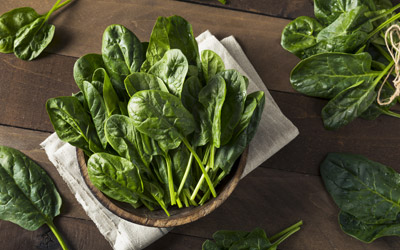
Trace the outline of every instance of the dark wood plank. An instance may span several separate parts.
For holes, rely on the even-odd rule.
[[[229,199],[219,208],[205,218],[190,224],[175,228],[172,232],[203,238],[209,238],[215,231],[223,229],[240,230],[251,230],[257,227],[263,228],[268,235],[272,235],[302,219],[304,223],[301,230],[288,239],[281,245],[280,249],[322,249],[326,250],[341,249],[364,250],[382,249],[393,250],[400,248],[400,237],[388,237],[379,239],[371,244],[366,244],[352,238],[341,231],[337,221],[338,209],[325,190],[321,180],[318,176],[313,176],[272,169],[258,168],[241,181]],[[157,244],[162,244],[161,242],[168,239],[161,238]],[[171,247],[170,249],[179,249],[179,247]],[[201,249],[199,244],[195,249]]]
[[[34,249],[37,250],[60,250],[62,249],[54,235],[46,224],[35,231],[29,231],[9,222],[0,220],[0,235],[1,249],[8,250]],[[110,245],[99,232],[94,223],[90,221],[64,217],[56,217],[54,222],[58,230],[62,235],[66,243],[71,250],[78,250],[82,249],[91,250],[110,250],[112,249]]]
[[[187,249],[191,249],[195,250],[200,249],[203,243],[206,239],[199,237],[188,236],[185,234],[179,234],[172,232],[169,233],[159,240],[155,242],[146,248],[144,249],[147,250],[159,250],[163,249],[174,250],[174,249],[178,250]]]
[[[182,1],[195,3],[204,5],[215,6],[220,8],[224,8],[237,10],[266,15],[277,17],[293,19],[299,16],[307,15],[308,16],[313,16],[313,0],[274,0],[270,1],[250,0],[227,0],[226,6],[216,0],[180,0]]]
[[[290,171],[313,174],[318,175],[320,163],[328,152],[348,152],[365,155],[371,159],[382,163],[392,167],[400,172],[400,166],[398,163],[398,143],[400,139],[400,132],[398,128],[400,122],[398,118],[382,116],[373,121],[365,120],[359,118],[337,131],[329,131],[324,129],[321,117],[321,111],[326,102],[325,100],[303,96],[301,95],[276,92],[270,92],[282,111],[294,124],[299,129],[300,133],[298,137],[263,164],[263,167],[282,169]]]
[[[76,59],[71,57],[55,55],[44,56],[32,62],[23,61],[10,54],[0,54],[0,67],[4,73],[0,75],[0,88],[3,92],[0,96],[0,103],[2,107],[0,110],[0,124],[46,131],[53,131],[52,127],[45,108],[45,104],[48,99],[53,97],[69,95],[78,91],[78,89],[73,79],[73,65]]]
[[[61,209],[61,215],[71,217],[89,220],[89,218],[75,198],[53,165],[48,159],[44,150],[40,148],[40,143],[46,139],[51,134],[49,133],[41,132],[24,129],[2,126],[0,126],[0,145],[12,147],[21,151],[40,165],[49,175],[53,180],[62,198],[63,202]]]

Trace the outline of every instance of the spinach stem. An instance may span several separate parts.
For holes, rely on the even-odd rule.
[[[389,110],[383,109],[381,108],[380,110],[383,114],[394,117],[399,118],[400,118],[400,114],[393,112]]]
[[[273,244],[271,247],[275,247],[277,246],[285,240],[290,236],[296,232],[300,230],[300,227],[297,227],[280,238],[275,242]]]
[[[400,4],[398,4],[396,5],[390,9],[381,14],[374,18],[370,19],[371,22],[373,22],[383,17],[384,17],[389,14],[393,12],[399,8],[400,8]]]
[[[378,76],[374,81],[371,87],[373,87],[374,88],[379,82],[387,73],[393,66],[394,65],[394,61],[392,60],[386,67]]]
[[[293,225],[276,234],[271,237],[270,238],[271,243],[273,241],[274,241],[287,233],[295,229],[300,227],[303,223],[301,219],[300,221]]]
[[[171,159],[168,153],[165,153],[165,158],[167,166],[168,184],[170,194],[171,204],[171,205],[175,205],[176,203],[174,187],[172,172],[172,164]]]
[[[191,153],[186,169],[184,175],[180,184],[177,192],[177,196],[179,196],[183,188],[189,174],[193,160],[193,154]]]
[[[205,171],[208,173],[209,170],[214,168],[214,163],[215,147],[212,143],[210,147],[207,147],[211,149],[208,151],[210,151],[207,165]],[[204,181],[204,173],[199,180],[191,197],[191,200],[194,200],[196,195]]]
[[[55,10],[61,1],[62,0],[57,0],[57,1],[49,11],[46,15],[42,23],[40,28],[39,29],[43,26],[43,24],[47,21],[50,16]]]
[[[49,221],[45,223],[49,226],[49,227],[53,233],[55,235],[63,250],[68,250],[68,248],[61,235],[58,231],[53,222],[51,221]]]
[[[380,25],[367,36],[366,40],[368,40],[372,37],[382,29],[388,24],[389,24],[399,18],[400,18],[400,13],[399,13],[395,15],[384,22]]]
[[[210,189],[210,190],[214,197],[216,197],[216,193],[213,185],[209,177],[209,176],[205,170],[201,160],[197,154],[194,150],[189,143],[186,138],[183,138],[182,140],[183,142],[189,150],[192,153],[196,160],[202,172],[205,177],[207,183]]]
[[[54,10],[54,12],[63,7],[71,2],[71,0],[67,0],[57,6]]]
[[[179,197],[176,198],[176,203],[178,206],[178,208],[182,208],[183,206],[181,202]]]

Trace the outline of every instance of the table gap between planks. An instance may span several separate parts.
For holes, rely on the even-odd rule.
[[[0,91],[0,144],[17,148],[39,163],[52,177],[63,198],[62,214],[54,220],[72,249],[100,250],[112,249],[77,202],[39,145],[53,130],[45,110],[45,101],[52,97],[69,95],[78,91],[72,76],[72,67],[78,57],[88,53],[100,53],[102,32],[109,24],[116,23],[123,24],[134,32],[143,41],[148,40],[153,24],[158,16],[181,15],[191,23],[196,35],[208,29],[220,39],[233,34],[238,40],[284,114],[299,128],[300,134],[297,138],[241,181],[231,197],[218,209],[210,215],[196,222],[176,228],[164,237],[151,245],[146,249],[200,249],[203,241],[211,236],[213,232],[222,229],[250,230],[261,226],[270,235],[302,219],[304,223],[303,229],[281,245],[280,249],[353,249],[400,249],[400,240],[391,236],[366,245],[342,233],[337,223],[337,208],[325,191],[319,175],[318,166],[327,152],[335,151],[359,153],[391,166],[400,171],[396,157],[397,147],[400,137],[396,119],[385,117],[372,121],[357,120],[341,130],[334,132],[324,130],[321,122],[320,111],[326,101],[301,95],[293,91],[288,81],[290,71],[299,59],[280,48],[280,35],[283,28],[290,20],[300,15],[312,15],[313,7],[311,0],[230,0],[226,6],[214,0],[167,1],[161,0],[148,1],[144,0],[75,0],[71,5],[52,17],[50,22],[56,25],[56,37],[46,53],[34,62],[24,62],[11,55],[0,54]],[[29,232],[7,221],[0,221],[0,241],[3,249],[61,249],[50,230],[45,226],[34,232]],[[55,1],[46,0],[40,1],[3,0],[0,6],[0,14],[17,7],[29,5],[41,13],[46,12]]]

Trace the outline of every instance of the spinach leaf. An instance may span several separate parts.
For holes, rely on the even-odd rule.
[[[35,10],[29,7],[23,7],[21,8],[17,8],[5,13],[0,16],[0,53],[12,53],[14,50],[14,40],[19,29],[28,24],[32,22],[42,15],[37,14]]]
[[[52,124],[57,134],[60,139],[71,144],[72,145],[83,149],[85,153],[90,155],[91,150],[89,147],[89,141],[94,138],[98,139],[93,132],[93,126],[89,114],[85,111],[77,98],[70,96],[72,97],[61,97],[49,99],[46,104],[46,108]]]
[[[190,140],[193,146],[203,146],[207,144],[212,136],[211,133],[211,125],[210,121],[207,117],[206,111],[202,104],[199,102],[198,97],[200,92],[203,87],[202,84],[197,76],[192,76],[187,79],[184,84],[182,90],[181,96],[181,100],[184,106],[193,116],[196,122],[195,130]]]
[[[352,215],[357,219],[367,224],[384,224],[391,223],[398,218],[400,211],[400,187],[398,184],[400,180],[400,175],[392,169],[376,162],[371,161],[362,156],[342,153],[329,153],[321,165],[320,168],[321,175],[327,190],[341,210]]]
[[[308,48],[315,46],[317,43],[317,36],[319,32],[324,28],[316,19],[305,16],[300,16],[302,17],[298,17],[287,25],[284,29],[282,33],[281,42],[281,46],[286,50],[294,54],[300,58],[304,58],[308,57],[304,51]]]
[[[325,98],[332,98],[347,88],[361,81],[367,82],[371,82],[374,78],[378,76],[380,72],[372,71],[371,66],[372,59],[368,53],[351,54],[339,53],[324,53],[313,56],[301,61],[293,70],[291,73],[290,80],[292,87],[296,90],[306,95]]]
[[[138,92],[132,96],[128,104],[128,109],[129,115],[132,119],[135,127],[141,132],[160,142],[164,147],[164,149],[173,149],[178,147],[183,139],[194,130],[194,121],[193,117],[183,106],[180,99],[171,94],[158,90],[144,90]]]
[[[54,25],[47,24],[44,17],[42,17],[37,19],[31,23],[22,27],[17,33],[14,42],[14,52],[17,57],[24,60],[32,60],[39,56],[44,49],[48,46],[54,37],[55,27]]]
[[[127,92],[130,97],[133,95],[137,92],[143,90],[148,90],[153,89],[160,90],[165,92],[169,92],[163,81],[159,78],[157,76],[142,72],[135,72],[130,75],[124,80],[125,86],[125,88]]]
[[[210,79],[206,86],[202,88],[198,95],[199,101],[203,106],[208,116],[208,120],[210,121],[211,125],[212,142],[213,146],[219,148],[221,144],[221,114],[224,103],[227,90],[226,89],[226,85],[224,79],[220,76],[216,75]]]
[[[369,8],[367,9],[373,11],[377,8],[376,7],[373,0],[369,0],[314,0],[314,13],[317,19],[321,21],[323,24],[327,25],[335,21],[338,17],[344,13],[347,13],[359,7],[365,6]]]
[[[203,50],[201,54],[201,62],[204,78],[207,81],[216,74],[225,70],[225,65],[219,55],[214,52],[210,50]],[[196,75],[198,74],[194,74],[192,75]]]
[[[381,237],[388,236],[396,236],[400,235],[400,221],[399,217],[395,220],[391,222],[382,224],[368,224],[363,222],[359,220],[355,217],[348,213],[341,211],[339,214],[339,222],[342,230],[347,234],[357,239],[367,243],[370,243],[377,239]]]
[[[238,123],[241,117],[244,107],[246,96],[246,92],[247,86],[245,78],[241,74],[235,70],[226,70],[217,74],[225,80],[227,91],[221,114],[221,145],[228,143],[233,133],[234,129]]]
[[[376,97],[375,86],[374,82],[366,82],[360,81],[347,89],[339,93],[337,96],[330,100],[322,110],[322,117],[324,124],[325,128],[332,130],[337,129],[347,124],[352,121],[363,113],[374,101]]]
[[[105,136],[108,142],[112,147],[120,156],[125,158],[131,161],[135,166],[139,167],[141,173],[146,173],[148,171],[142,160],[142,158],[138,151],[136,143],[138,139],[139,134],[137,133],[132,121],[129,117],[121,115],[113,115],[108,118],[105,124]]]
[[[146,71],[162,58],[167,51],[171,49],[179,49],[185,56],[190,65],[194,65],[200,68],[201,66],[199,55],[198,46],[190,24],[186,20],[179,16],[173,16],[169,17],[159,17],[154,25],[146,54],[146,60],[140,71]]]
[[[95,87],[90,83],[84,80],[83,85],[83,93],[89,110],[99,139],[103,148],[105,149],[107,145],[107,141],[105,136],[104,127],[105,122],[107,118],[106,106],[105,105],[102,97]]]
[[[116,200],[126,202],[135,205],[138,201],[144,189],[142,180],[138,168],[133,163],[126,159],[121,157],[105,153],[96,153],[90,157],[87,164],[89,177],[92,183],[104,193],[108,196]]]
[[[68,249],[61,236],[58,232],[53,223],[53,218],[60,214],[60,209],[62,202],[61,198],[52,180],[43,169],[32,160],[18,150],[4,146],[0,146],[0,219],[12,222],[28,230],[35,230],[44,224],[47,224],[56,236],[63,249]]]
[[[86,55],[81,57],[75,62],[73,70],[73,75],[74,79],[80,90],[84,89],[83,88],[83,82],[86,81],[92,82],[92,80],[94,80],[98,81],[98,76],[94,77],[95,71],[100,68],[105,68],[105,66],[101,55],[97,54],[88,54]],[[104,79],[100,81],[103,83]]]
[[[114,114],[121,114],[121,108],[120,101],[116,92],[107,73],[104,69],[98,69],[98,72],[102,74],[104,79],[103,86],[103,95],[104,101],[108,116],[109,117]]]
[[[170,93],[180,97],[182,90],[184,81],[188,71],[188,63],[186,58],[180,50],[177,49],[167,50],[161,60],[156,63],[149,69],[148,73],[149,73],[161,79],[166,85]]]
[[[107,70],[113,82],[115,90],[116,90],[120,98],[124,97],[125,93],[124,80],[128,75],[139,70],[144,60],[144,54],[142,44],[136,36],[128,29],[121,25],[111,25],[106,28],[103,35],[102,50],[102,56]]]

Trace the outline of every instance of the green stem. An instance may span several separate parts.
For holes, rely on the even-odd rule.
[[[167,166],[168,184],[170,195],[171,201],[171,205],[175,205],[176,203],[174,187],[172,172],[172,164],[171,159],[168,153],[165,153],[164,158],[165,156]]]
[[[390,111],[391,110],[380,109],[381,112],[386,115],[398,118],[400,118],[400,114]]]
[[[177,192],[177,196],[179,196],[181,192],[188,177],[191,167],[193,159],[193,154],[191,154],[185,171],[184,175],[180,184]]]
[[[176,203],[178,206],[178,208],[182,208],[183,206],[181,202],[179,197],[176,198]]]
[[[210,146],[211,145],[207,146],[203,159],[203,161],[202,162],[204,166],[208,161],[208,159],[210,151]]]
[[[386,11],[380,15],[374,18],[370,19],[371,22],[373,22],[383,17],[384,17],[389,14],[393,12],[399,8],[400,8],[400,4],[398,4],[396,5],[390,9]]]
[[[185,189],[184,188],[183,193],[187,198],[190,204],[194,206],[198,206],[199,205],[195,202],[197,201],[191,200],[190,199],[190,193],[189,189]]]
[[[215,148],[214,144],[211,144],[209,148],[210,148],[209,152],[210,151],[207,165],[205,171],[208,173],[209,170],[214,168],[214,162]],[[191,197],[191,200],[194,200],[200,188],[204,181],[204,173],[200,178]]]
[[[203,173],[204,176],[213,196],[216,197],[216,192],[212,183],[206,171],[205,170],[201,160],[197,154],[193,149],[189,143],[186,138],[183,138],[182,140],[183,142],[189,150],[192,153],[196,160],[200,168]]]
[[[51,221],[50,221],[46,223],[49,227],[53,233],[55,235],[63,250],[68,250],[68,248],[61,235],[58,231],[53,222]]]
[[[393,66],[394,65],[394,61],[391,61],[386,67],[378,76],[374,81],[373,84],[374,88],[379,82],[387,73]]]
[[[54,12],[68,4],[73,0],[67,0],[57,6],[54,10],[53,12]]]
[[[207,191],[200,200],[199,203],[201,205],[203,205],[209,198],[210,194],[210,190],[207,190]],[[226,175],[224,171],[222,171],[217,178],[213,183],[214,186],[216,187],[218,184]]]
[[[282,243],[285,240],[293,234],[300,230],[300,227],[298,227],[296,228],[290,232],[286,234],[275,242],[273,244],[271,247],[275,247]]]
[[[52,7],[46,15],[42,24],[43,25],[48,19],[53,12],[54,12],[61,1],[62,0],[57,0],[57,1]]]
[[[386,58],[389,62],[393,60],[392,59],[390,55],[379,45],[372,43],[375,48]]]
[[[293,230],[294,229],[299,228],[303,223],[301,219],[300,221],[293,225],[276,234],[271,237],[270,238],[271,243],[273,241],[274,241],[287,233]]]
[[[400,18],[400,13],[399,13],[395,15],[384,22],[380,25],[373,31],[368,35],[366,40],[368,40],[381,30],[388,24],[389,24],[399,18]]]
[[[373,68],[376,68],[380,70],[384,70],[386,67],[387,66],[382,63],[374,60],[373,60],[371,64]]]

